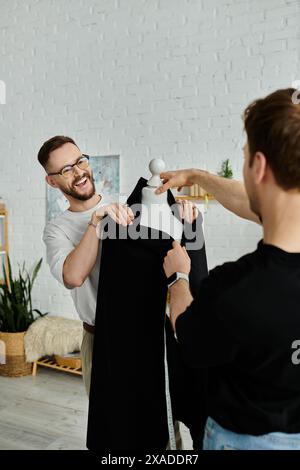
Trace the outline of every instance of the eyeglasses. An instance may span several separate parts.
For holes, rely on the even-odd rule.
[[[69,177],[73,174],[74,170],[75,165],[76,166],[81,169],[86,169],[89,165],[89,158],[91,158],[87,155],[83,154],[82,155],[74,164],[63,167],[59,172],[53,173],[48,173],[49,176],[56,175],[62,175],[65,179]]]

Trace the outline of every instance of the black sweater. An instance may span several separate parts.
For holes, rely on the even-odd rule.
[[[300,366],[291,359],[296,356],[293,344],[295,340],[300,340],[300,253],[288,253],[274,246],[265,244],[261,240],[256,251],[234,262],[228,263],[214,269],[202,283],[195,299],[186,312],[178,317],[176,323],[176,333],[185,359],[189,365],[195,368],[209,367],[208,394],[208,414],[222,426],[234,432],[257,435],[273,432],[300,433]]]

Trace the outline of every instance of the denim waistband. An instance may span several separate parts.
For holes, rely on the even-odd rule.
[[[281,449],[300,450],[300,433],[293,434],[278,432],[274,432],[256,436],[257,435],[242,434],[236,433],[224,428],[213,419],[209,417],[206,424],[206,437],[213,440],[226,443],[233,448],[240,449],[274,449],[272,450]]]

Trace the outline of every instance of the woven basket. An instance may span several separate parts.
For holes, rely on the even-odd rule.
[[[73,369],[81,368],[82,365],[80,356],[76,356],[70,357],[55,355],[54,358],[57,364],[61,366],[66,367],[75,368]]]
[[[0,332],[0,348],[1,358],[5,357],[5,364],[0,364],[0,375],[3,376],[16,377],[30,375],[32,372],[32,363],[27,363],[26,361],[24,347],[24,336],[26,332],[10,333],[4,332]]]

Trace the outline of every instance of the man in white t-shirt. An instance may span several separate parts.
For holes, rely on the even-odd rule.
[[[83,154],[71,138],[63,136],[55,136],[44,143],[38,154],[38,160],[47,172],[46,180],[49,185],[60,190],[68,200],[70,205],[67,210],[47,223],[44,232],[43,239],[46,245],[48,263],[52,274],[60,283],[70,290],[78,315],[83,322],[84,330],[81,351],[82,359],[83,377],[87,393],[89,393],[92,357],[93,339],[99,272],[100,260],[99,239],[96,232],[97,223],[107,214],[116,222],[125,226],[131,223],[133,214],[130,208],[119,202],[119,195],[113,196],[103,196],[96,194],[92,171],[89,165],[89,157]]]

